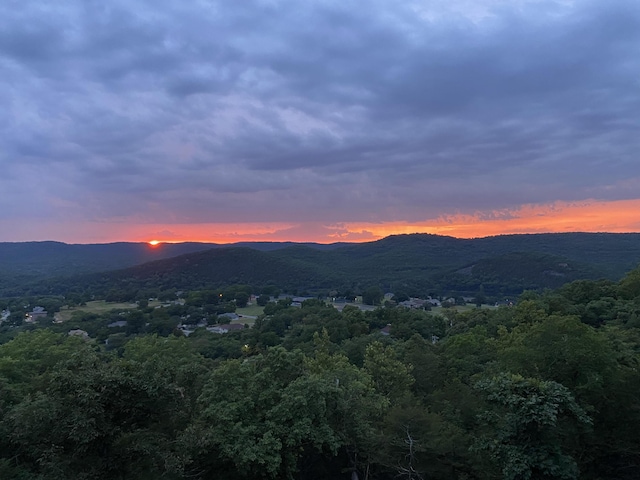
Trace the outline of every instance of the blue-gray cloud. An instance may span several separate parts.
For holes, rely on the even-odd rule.
[[[445,213],[470,212],[561,200],[636,198],[640,134],[640,5],[636,0],[508,1],[395,2],[259,0],[236,2],[212,1],[42,1],[0,3],[0,104],[6,107],[0,116],[1,218],[56,218],[94,220],[130,217],[159,223],[169,218],[192,222],[276,221],[297,222],[316,220],[331,223],[350,221],[423,220]]]

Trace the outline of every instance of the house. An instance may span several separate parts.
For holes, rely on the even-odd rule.
[[[417,298],[410,298],[409,300],[401,302],[400,303],[399,305],[407,308],[414,309],[423,309],[426,302],[428,301]]]
[[[389,324],[383,328],[379,330],[380,334],[384,335],[385,336],[389,336],[390,334],[391,325]]]
[[[195,323],[185,323],[181,322],[177,327],[178,330],[182,331],[183,334],[188,337],[192,333],[198,328],[206,327],[208,324],[205,319],[201,319]],[[191,315],[187,315],[187,317],[183,317],[183,320],[185,320]]]
[[[303,302],[307,300],[315,299],[315,297],[307,296],[294,296],[292,297],[291,298],[292,302],[291,306],[300,307],[301,307]]]
[[[229,321],[238,320],[240,317],[235,313],[225,313],[218,315],[219,320],[220,319],[224,319]]]
[[[505,299],[507,300],[503,300],[496,302],[495,303],[495,307],[503,306],[512,307],[514,306],[514,302],[509,300],[510,299]]]
[[[25,320],[23,320],[27,323],[35,323],[38,319],[45,318],[48,314],[48,313],[44,308],[44,307],[37,306],[33,308],[32,312],[30,312],[25,315]]]
[[[111,323],[106,326],[109,328],[115,328],[126,327],[128,323],[128,322],[124,320],[120,320]]]
[[[76,329],[74,330],[70,330],[68,333],[69,336],[78,336],[82,338],[84,340],[89,340],[89,336],[88,332],[85,331],[80,329]]]
[[[213,333],[224,334],[230,331],[235,331],[244,329],[244,325],[240,324],[223,324],[210,327],[206,328],[206,330]]]
[[[439,307],[441,306],[441,302],[437,299],[429,297],[427,297],[429,298],[425,301],[433,307]]]

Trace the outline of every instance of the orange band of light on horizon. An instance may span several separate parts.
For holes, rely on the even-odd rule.
[[[341,241],[352,242],[372,241],[393,234],[427,233],[466,238],[481,237],[505,234],[574,232],[609,232],[613,233],[640,232],[640,199],[607,202],[590,200],[572,203],[560,202],[543,205],[525,205],[515,209],[497,211],[479,212],[470,215],[452,214],[416,222],[397,221],[379,222],[338,222],[331,224],[310,220],[303,222],[270,222],[179,224],[173,223],[143,223],[133,219],[121,218],[96,222],[56,222],[27,225],[13,241],[55,240],[70,243],[106,243],[122,241],[145,242],[202,242],[225,243],[265,241],[284,241],[330,243]]]
[[[462,215],[453,215],[422,223],[410,224],[395,222],[381,224],[359,223],[348,224],[348,231],[369,231],[379,238],[394,234],[409,233],[427,233],[452,236],[460,238],[474,238],[506,234],[540,233],[587,232],[600,232],[619,233],[640,232],[640,199],[607,202],[587,201],[572,203],[557,202],[545,205],[526,205],[514,210],[493,211],[488,214]]]
[[[450,215],[422,222],[383,222],[379,223],[363,222],[349,222],[332,225],[324,225],[324,231],[319,235],[317,224],[264,224],[260,223],[173,225],[137,225],[130,235],[138,241],[158,240],[162,242],[195,241],[222,243],[231,243],[245,241],[288,241],[328,243],[339,241],[370,241],[394,234],[427,233],[466,238],[483,237],[503,234],[581,232],[606,232],[617,233],[640,232],[640,199],[605,202],[588,200],[572,203],[560,202],[544,205],[526,205],[517,209],[476,213],[472,215]],[[155,234],[141,233],[152,229],[172,231],[171,238],[157,238]],[[304,225],[309,225],[309,230],[305,231]]]

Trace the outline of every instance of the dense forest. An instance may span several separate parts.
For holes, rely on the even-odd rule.
[[[195,252],[220,248],[226,248],[231,245],[223,244],[191,242],[150,244],[146,243],[119,242],[104,244],[68,244],[52,241],[42,241],[40,242],[0,242],[0,265],[2,269],[1,275],[19,275],[29,278],[44,278],[56,276],[70,275],[126,268],[156,260],[164,259]],[[245,247],[261,251],[271,251],[295,245],[302,245],[321,250],[337,248],[345,244],[338,243],[328,244],[281,242],[239,242],[230,246]]]
[[[134,309],[76,316],[62,325],[45,321],[15,328],[3,326],[0,350],[0,479],[240,479],[245,478],[356,479],[640,479],[640,268],[617,280],[578,280],[545,292],[525,291],[513,306],[432,312],[389,306],[365,312],[351,306],[339,311],[320,300],[306,300],[299,309],[284,300],[269,303],[253,327],[218,335],[199,327],[186,338],[173,322],[193,312],[207,310],[214,317],[227,311],[226,297],[245,298],[241,287],[220,294],[213,290],[189,291],[185,303],[155,309],[143,301]],[[3,299],[5,309],[35,299]],[[67,335],[70,326],[82,328],[90,337]],[[118,319],[127,321],[117,332],[107,327]]]
[[[128,292],[171,289],[188,290],[227,286],[234,283],[252,285],[256,291],[273,284],[288,292],[305,292],[314,296],[337,290],[357,295],[373,285],[389,292],[402,291],[414,296],[441,295],[474,295],[482,289],[486,295],[500,298],[519,294],[524,290],[552,289],[578,279],[606,279],[617,280],[640,263],[640,234],[602,234],[573,233],[567,234],[512,235],[473,239],[463,239],[425,234],[399,235],[368,243],[322,245],[314,244],[260,243],[211,248],[205,244],[161,245],[154,247],[144,244],[67,245],[50,242],[30,244],[0,244],[0,296],[85,294],[101,297],[114,288]]]

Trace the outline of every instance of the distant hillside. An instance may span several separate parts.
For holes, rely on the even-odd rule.
[[[209,243],[162,243],[152,247],[147,243],[133,243],[125,242],[105,244],[67,244],[59,242],[46,241],[44,242],[26,242],[20,243],[0,242],[0,277],[13,276],[39,278],[53,277],[120,269],[190,253],[216,248],[227,248],[231,246],[246,247],[262,251],[270,251],[288,247],[296,244],[292,242],[244,242],[232,245],[224,245]],[[303,244],[324,250],[336,248],[343,244],[324,245],[312,243]]]
[[[583,264],[563,257],[535,252],[512,252],[501,255],[484,258],[456,271],[445,274],[438,278],[438,283],[443,290],[475,292],[479,290],[481,285],[485,293],[493,295],[507,295],[520,292],[524,290],[538,290],[546,288],[557,288],[568,282],[580,279],[596,279],[605,277],[604,272],[590,265]]]
[[[617,280],[640,263],[640,234],[603,234],[572,233],[566,234],[505,235],[478,239],[458,239],[451,237],[421,234],[391,236],[375,242],[347,245],[328,252],[321,252],[298,247],[279,250],[273,255],[291,258],[309,265],[319,263],[341,274],[341,278],[356,288],[374,283],[391,290],[415,290],[452,291],[472,293],[482,287],[490,294],[511,294],[527,289],[554,288],[572,280],[605,278]]]
[[[640,262],[640,234],[578,233],[563,233],[559,234],[538,234],[506,235],[470,240],[477,243],[477,247],[496,254],[511,252],[534,252],[560,256],[585,265],[590,265],[597,269],[604,277],[618,280],[628,272],[637,267]]]
[[[465,239],[421,234],[392,236],[375,242],[324,246],[297,244],[248,244],[251,248],[215,246],[206,250],[163,259],[126,269],[63,279],[59,278],[43,287],[41,283],[31,283],[30,292],[63,293],[65,288],[91,288],[95,293],[110,288],[148,289],[217,287],[237,283],[250,284],[257,288],[269,284],[293,291],[321,292],[331,289],[356,292],[376,285],[388,291],[401,291],[414,294],[458,292],[472,294],[482,289],[488,295],[515,295],[526,289],[555,288],[572,280],[605,278],[617,280],[640,263],[640,234],[572,234],[509,235],[476,239]],[[177,245],[163,245],[165,255],[178,252]],[[137,248],[146,251],[137,260],[155,251],[144,244],[137,244]],[[182,244],[184,248],[201,249],[212,245],[200,244]],[[121,253],[109,265],[115,266],[129,257]],[[109,258],[109,246],[99,246],[104,248],[103,255]],[[100,262],[94,259],[93,269]]]
[[[161,244],[153,247],[146,243],[77,244],[67,244],[58,242],[49,241],[45,242],[0,243],[0,271],[2,275],[18,273],[25,276],[46,277],[119,269],[152,261],[211,248],[216,245],[197,243]]]
[[[290,258],[276,256],[269,252],[264,252],[244,247],[231,247],[204,251],[153,262],[123,270],[90,275],[85,277],[87,281],[98,281],[107,286],[125,281],[151,283],[154,287],[165,288],[181,287],[186,288],[201,288],[211,285],[243,284],[274,285],[323,285],[330,286],[331,282],[337,279],[337,275],[321,265],[304,264]]]

